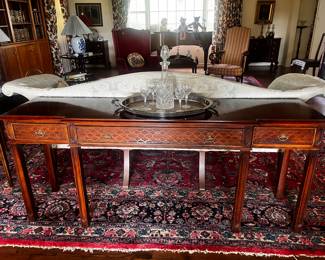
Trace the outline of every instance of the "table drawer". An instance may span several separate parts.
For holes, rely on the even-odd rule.
[[[15,140],[27,140],[31,141],[40,142],[38,141],[47,142],[68,143],[68,136],[67,127],[63,124],[37,124],[21,123],[17,124],[13,123],[12,126]]]
[[[80,144],[118,144],[116,145],[149,144],[183,146],[220,146],[225,145],[239,147],[244,145],[244,129],[222,129],[200,128],[153,128],[121,127],[105,127],[79,126],[77,129],[77,137]]]
[[[253,146],[263,146],[265,147],[277,145],[278,146],[313,146],[315,138],[316,130],[315,128],[289,128],[267,127],[257,127],[254,129],[253,140]]]

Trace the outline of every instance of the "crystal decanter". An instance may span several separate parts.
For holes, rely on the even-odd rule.
[[[157,90],[156,103],[156,108],[164,110],[169,109],[173,109],[174,107],[174,84],[173,80],[168,78],[168,65],[171,63],[166,59],[168,59],[170,55],[168,46],[164,45],[163,44],[160,55],[163,61],[160,64],[162,68],[161,74],[161,78],[160,83]]]

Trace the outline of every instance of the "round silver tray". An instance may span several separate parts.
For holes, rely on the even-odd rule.
[[[144,107],[144,100],[142,96],[138,95],[132,96],[127,98],[121,102],[120,101],[120,106],[126,111],[133,114],[141,116],[150,117],[166,118],[181,117],[191,116],[200,114],[205,112],[213,105],[213,101],[202,96],[191,94],[189,97],[187,105],[190,107],[188,108],[184,108],[185,103],[182,99],[182,107],[179,106],[178,100],[173,101],[175,102],[174,109],[164,110],[156,108],[156,103],[149,99],[148,98],[146,107]]]

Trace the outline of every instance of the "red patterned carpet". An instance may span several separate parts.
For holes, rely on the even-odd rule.
[[[285,200],[275,200],[273,193],[276,177],[276,153],[253,153],[250,160],[250,168],[241,233],[232,233],[230,229],[238,161],[238,154],[227,152],[210,152],[207,157],[207,191],[198,191],[198,154],[194,152],[174,151],[135,151],[131,153],[131,169],[130,191],[121,190],[123,160],[121,151],[99,150],[83,150],[83,159],[92,221],[90,227],[85,229],[80,225],[72,173],[69,150],[58,150],[58,175],[60,186],[60,192],[50,192],[42,153],[39,146],[26,146],[25,150],[30,176],[38,210],[39,219],[32,223],[27,223],[25,211],[17,181],[13,189],[9,188],[2,177],[0,184],[0,244],[5,245],[73,249],[78,248],[96,250],[134,251],[141,250],[204,251],[227,253],[232,252],[245,254],[282,255],[325,255],[325,155],[320,156],[314,182],[312,195],[305,220],[305,230],[301,233],[291,233],[290,223],[303,171],[305,154],[296,152],[292,154],[287,179],[287,195]]]

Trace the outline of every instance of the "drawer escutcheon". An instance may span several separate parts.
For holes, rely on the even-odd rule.
[[[46,132],[40,129],[39,129],[37,130],[36,130],[33,132],[34,136],[38,137],[42,137],[46,136]]]
[[[286,135],[284,134],[280,134],[282,135],[278,136],[278,140],[281,142],[287,142],[289,139],[290,138]]]

